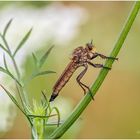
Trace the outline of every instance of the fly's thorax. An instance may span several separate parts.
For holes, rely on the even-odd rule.
[[[84,48],[80,46],[80,47],[77,48],[73,51],[72,56],[72,61],[75,63],[79,63],[79,60],[84,49]]]
[[[81,52],[81,54],[79,58],[79,62],[82,63],[86,62],[88,59],[88,55],[89,51],[85,49]]]
[[[72,60],[76,63],[77,63],[78,66],[80,63],[80,65],[85,62],[87,61],[88,57],[89,50],[86,50],[88,49],[81,47],[79,47],[75,49],[72,55],[73,56]]]

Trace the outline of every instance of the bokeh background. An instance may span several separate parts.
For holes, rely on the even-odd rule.
[[[31,82],[28,88],[29,95],[28,96],[31,103],[33,99],[40,101],[41,90],[47,90],[47,98],[51,94],[53,85],[69,62],[73,49],[80,45],[84,45],[92,39],[96,47],[97,51],[106,55],[109,55],[134,2],[77,2],[68,2],[0,2],[0,31],[2,31],[6,23],[12,18],[14,19],[12,24],[8,32],[7,39],[11,45],[11,48],[15,49],[14,47],[20,40],[23,35],[33,26],[33,31],[29,39],[18,55],[16,59],[22,71],[23,77],[28,75],[32,71],[33,62],[30,54],[33,52],[40,56],[43,52],[47,50],[50,45],[55,44],[55,47],[49,56],[45,65],[44,69],[53,70],[58,73],[38,78],[37,78]],[[95,97],[95,101],[91,102],[79,119],[67,132],[64,136],[64,138],[140,138],[140,46],[140,15],[139,13],[118,56],[119,61],[114,63],[112,68]],[[30,128],[27,121],[23,115],[13,104],[1,88],[0,90],[0,138],[30,138]],[[69,115],[73,109],[83,97],[83,92],[76,82],[76,77],[83,68],[79,68],[57,98],[53,104],[59,108],[61,113],[62,119],[65,119],[67,115]],[[91,85],[95,80],[100,70],[90,67],[83,79],[84,83]],[[0,82],[5,84],[9,89],[13,87],[13,81],[7,80],[7,77],[0,74]],[[103,63],[105,60],[97,59],[96,61]],[[2,54],[0,54],[0,62],[2,65]]]

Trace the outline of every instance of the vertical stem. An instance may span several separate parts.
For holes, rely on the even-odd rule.
[[[33,124],[31,130],[32,128],[32,135],[33,139],[43,139],[44,137],[44,132],[45,128],[44,130],[45,125],[44,124],[44,120],[39,118],[34,118],[33,120]]]
[[[88,93],[81,101],[74,110],[64,123],[53,132],[49,138],[55,139],[56,138],[60,138],[78,118],[90,102],[91,101],[91,97]],[[140,8],[140,1],[136,1],[134,4],[134,5],[131,12],[127,19],[125,24],[124,25],[120,34],[116,42],[113,50],[110,55],[112,57],[116,57],[120,50],[127,36],[129,31],[130,31],[132,25]],[[93,92],[93,96],[94,96],[103,82],[108,73],[108,70],[106,69],[102,69],[99,74],[94,84],[92,85],[91,90]],[[105,66],[111,67],[114,61],[115,60],[106,60]]]

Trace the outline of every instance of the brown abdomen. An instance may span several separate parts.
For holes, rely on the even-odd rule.
[[[54,94],[58,94],[60,91],[65,85],[71,77],[73,73],[74,73],[77,68],[76,64],[73,62],[69,63],[68,65],[64,71],[61,75],[59,79],[57,81],[53,88],[53,92]]]

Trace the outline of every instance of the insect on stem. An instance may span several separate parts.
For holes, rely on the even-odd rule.
[[[79,85],[83,90],[85,95],[86,93],[86,88],[91,94],[92,99],[93,97],[89,87],[83,83],[81,81],[82,77],[84,76],[88,69],[88,64],[96,68],[105,68],[110,70],[112,68],[109,68],[105,66],[102,64],[95,64],[90,61],[94,59],[98,56],[102,58],[103,59],[111,59],[118,60],[117,58],[109,57],[106,56],[102,54],[96,52],[95,50],[95,46],[92,44],[93,40],[91,40],[91,42],[86,44],[86,46],[84,47],[82,46],[78,47],[73,51],[71,60],[70,62],[65,69],[59,78],[56,82],[53,88],[53,91],[49,101],[51,102],[52,101],[56,98],[61,90],[66,84],[72,76],[76,69],[80,67],[84,67],[84,70],[80,73],[76,79]]]

